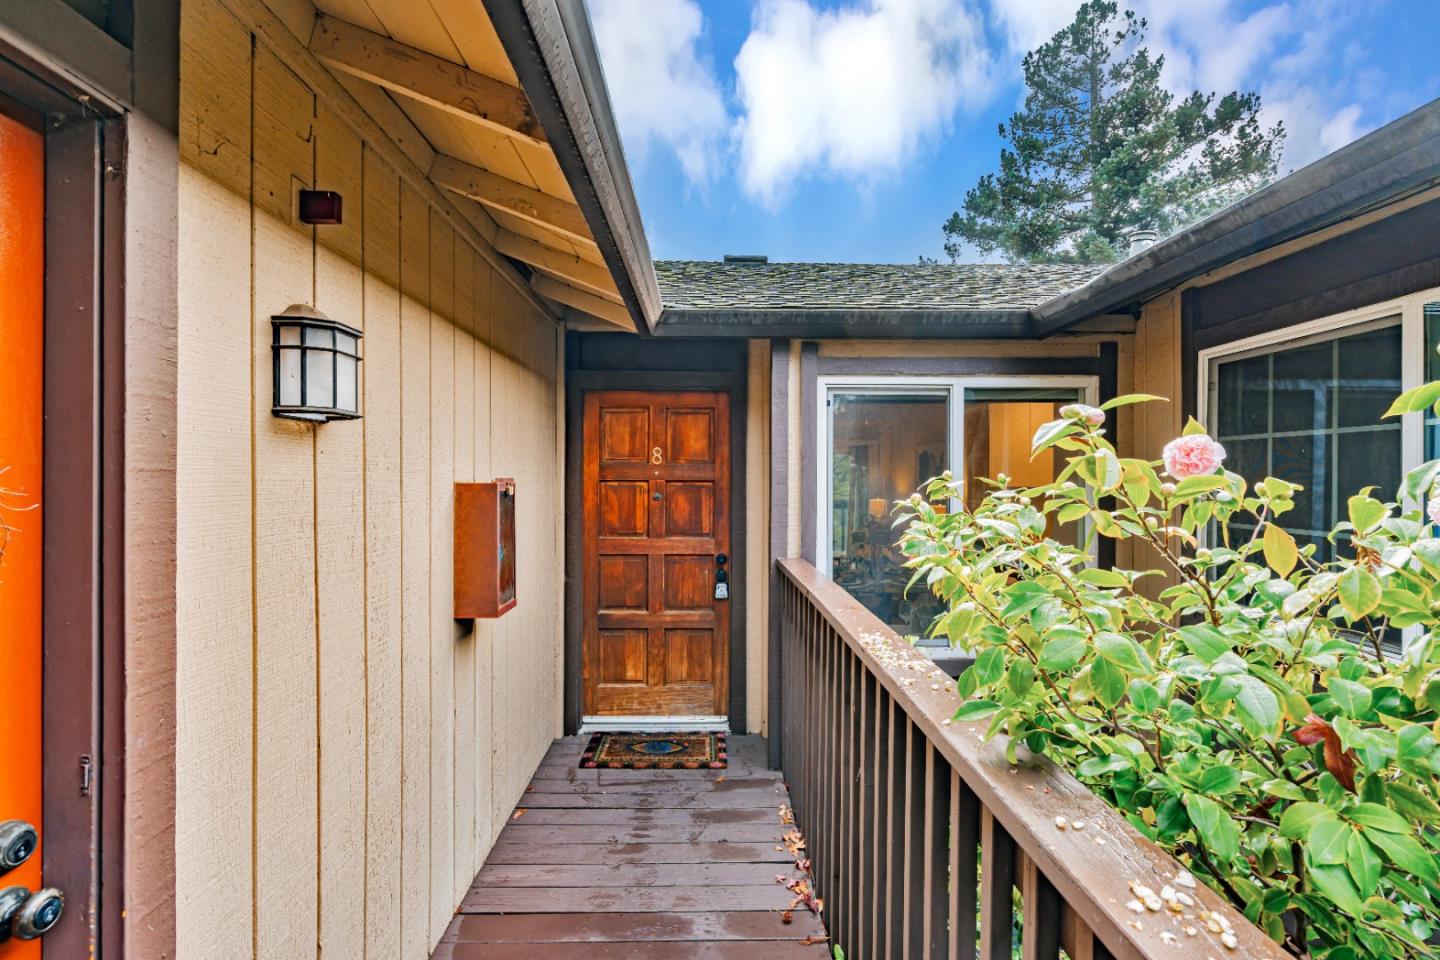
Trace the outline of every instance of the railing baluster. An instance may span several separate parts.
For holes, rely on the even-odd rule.
[[[863,718],[863,684],[864,668],[858,657],[852,651],[849,655],[851,675],[848,687],[850,702],[846,725],[849,748],[846,795],[848,814],[845,833],[846,854],[842,878],[847,905],[845,929],[845,944],[856,943],[857,919],[864,909],[863,902],[858,898],[861,803],[861,767]]]
[[[840,762],[837,768],[837,818],[836,825],[837,843],[836,866],[830,899],[836,906],[838,912],[833,916],[832,937],[838,941],[847,942],[846,932],[850,926],[853,908],[849,893],[848,878],[853,866],[849,861],[849,838],[852,831],[849,770],[853,746],[850,735],[852,713],[851,684],[854,671],[853,656],[845,645],[836,638],[841,664],[841,690],[839,699],[840,707],[836,732],[839,745]]]
[[[1022,934],[1022,960],[1058,960],[1060,944],[1060,899],[1053,886],[1032,859],[1021,853]]]
[[[1015,844],[1005,828],[998,823],[989,808],[981,810],[981,884],[980,913],[981,960],[1010,960],[1013,948],[1013,900],[1012,891],[1015,884]]]
[[[928,761],[930,745],[916,725],[907,718],[907,767],[905,835],[904,840],[905,857],[906,917],[904,944],[904,956],[909,960],[925,957],[925,918],[927,903],[925,883],[925,864],[928,848],[926,810],[930,786],[931,765]]]
[[[874,865],[871,915],[876,919],[869,954],[876,960],[883,960],[886,954],[891,919],[888,896],[888,885],[890,850],[889,808],[889,769],[890,725],[892,717],[892,703],[889,693],[882,688],[878,689],[875,764],[875,804],[876,814],[873,849]]]
[[[954,775],[948,764],[940,757],[933,744],[927,740],[925,749],[926,781],[929,787],[925,799],[923,841],[924,860],[923,887],[925,891],[924,928],[924,956],[929,960],[944,960],[948,953],[948,930],[951,918],[948,869],[952,842],[949,819]]]
[[[903,776],[905,759],[901,752],[904,746],[902,723],[906,722],[904,711],[898,708],[893,697],[887,697],[888,710],[887,731],[886,807],[887,813],[886,840],[886,908],[887,924],[885,954],[886,960],[899,960],[902,956],[902,937],[904,924],[902,878],[903,860],[900,841],[904,813],[902,785],[900,781]]]
[[[859,827],[857,831],[858,853],[856,903],[861,906],[857,913],[855,932],[846,950],[867,957],[873,941],[874,919],[874,885],[876,817],[874,761],[878,737],[876,716],[878,681],[867,672],[861,678],[860,740]]]
[[[950,828],[949,899],[950,903],[949,960],[972,960],[976,957],[977,939],[977,907],[979,895],[978,862],[978,847],[980,839],[980,802],[971,789],[959,779],[958,773],[952,770],[949,818]]]

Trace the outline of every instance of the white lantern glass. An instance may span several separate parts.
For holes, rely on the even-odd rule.
[[[274,400],[272,411],[276,416],[318,422],[359,417],[358,398],[359,331],[332,320],[308,305],[293,305],[283,313],[272,317],[274,366]]]

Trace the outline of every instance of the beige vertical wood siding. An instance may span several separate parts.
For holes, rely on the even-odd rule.
[[[561,339],[552,321],[483,258],[271,50],[214,0],[186,0],[182,24],[178,497],[177,834],[178,956],[185,958],[424,958],[432,948],[558,727],[560,678],[560,404]],[[364,419],[313,426],[271,416],[270,316],[299,301],[364,330]],[[519,606],[501,620],[471,628],[451,617],[452,483],[500,475],[519,481]],[[310,186],[342,192],[345,224],[312,228],[294,220],[295,192]]]

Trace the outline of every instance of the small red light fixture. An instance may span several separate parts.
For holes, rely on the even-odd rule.
[[[299,195],[299,217],[302,223],[314,225],[338,225],[342,223],[343,196],[337,192],[324,190],[300,190]]]

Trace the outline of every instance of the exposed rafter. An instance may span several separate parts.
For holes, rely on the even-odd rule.
[[[530,239],[502,229],[496,233],[493,245],[497,252],[562,278],[568,283],[596,296],[620,304],[620,299],[613,280],[608,270]]]
[[[331,67],[471,121],[480,123],[508,136],[545,144],[546,137],[523,92],[517,87],[336,18],[322,15],[317,17],[308,48],[312,53]]]
[[[439,186],[492,208],[505,211],[570,238],[591,242],[588,226],[578,206],[458,159],[437,153],[430,169],[430,178]]]
[[[634,330],[633,321],[625,307],[585,292],[567,284],[540,274],[531,277],[531,288],[541,296],[628,330]]]

